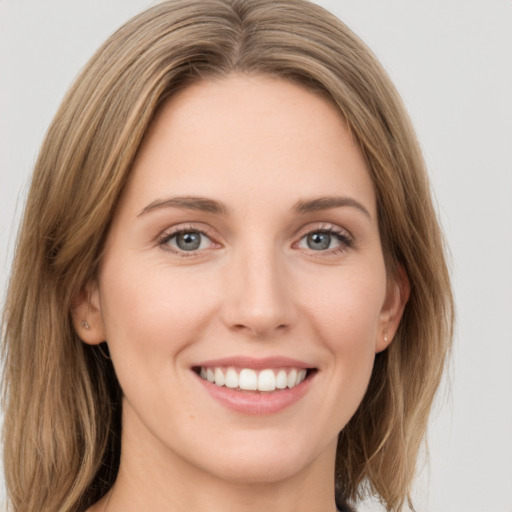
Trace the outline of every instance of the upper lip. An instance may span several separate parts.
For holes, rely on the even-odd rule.
[[[312,369],[314,366],[303,361],[297,359],[281,356],[276,356],[260,358],[256,358],[247,356],[236,356],[232,357],[228,357],[203,361],[197,363],[193,367],[229,367],[254,369],[285,368],[297,368]]]

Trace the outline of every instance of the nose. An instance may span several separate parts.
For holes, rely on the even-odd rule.
[[[223,319],[229,329],[245,333],[253,337],[268,338],[289,330],[297,318],[295,305],[293,301],[292,282],[287,273],[283,261],[271,250],[266,251],[252,250],[239,255],[231,262],[225,285],[226,296],[223,305]]]

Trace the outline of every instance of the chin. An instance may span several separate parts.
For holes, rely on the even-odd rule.
[[[293,439],[293,435],[285,435],[272,438],[247,440],[244,444],[233,442],[227,452],[221,453],[209,454],[210,463],[203,460],[203,467],[210,473],[224,480],[244,484],[272,484],[291,478],[320,460],[331,459],[334,465],[334,456],[337,443],[337,437],[329,443],[316,443]]]
[[[239,484],[272,484],[291,478],[307,466],[309,461],[303,460],[297,457],[293,457],[285,456],[281,453],[276,456],[266,458],[260,457],[237,461],[233,463],[226,463],[215,468],[215,475],[222,480],[233,482]]]

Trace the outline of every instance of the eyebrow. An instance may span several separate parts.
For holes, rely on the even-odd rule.
[[[172,208],[185,209],[221,215],[227,215],[229,212],[228,208],[222,202],[208,198],[191,196],[180,196],[169,198],[156,200],[145,207],[139,212],[138,217],[152,211],[164,208]],[[340,196],[328,196],[305,200],[300,200],[293,206],[293,211],[298,214],[303,214],[342,207],[352,207],[357,209],[364,213],[371,221],[372,217],[368,210],[359,202],[353,198]]]
[[[341,207],[352,207],[358,209],[363,213],[372,221],[372,217],[369,211],[359,202],[351,197],[335,196],[328,196],[326,197],[320,197],[305,201],[301,200],[296,203],[294,207],[294,211],[300,214],[326,210]]]
[[[163,208],[174,208],[185,209],[222,215],[226,215],[228,211],[227,207],[222,203],[215,200],[202,197],[186,196],[181,196],[156,200],[145,207],[139,212],[138,216],[148,213],[148,212]]]

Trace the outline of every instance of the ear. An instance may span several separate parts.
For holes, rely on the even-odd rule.
[[[99,288],[95,282],[90,282],[76,295],[72,305],[71,314],[74,328],[81,340],[90,345],[96,345],[102,343],[106,339],[104,323],[102,318]]]
[[[407,275],[401,264],[394,277],[388,280],[386,296],[380,315],[375,350],[376,353],[383,351],[390,345],[395,335],[402,317],[404,309],[410,295],[410,283]]]

